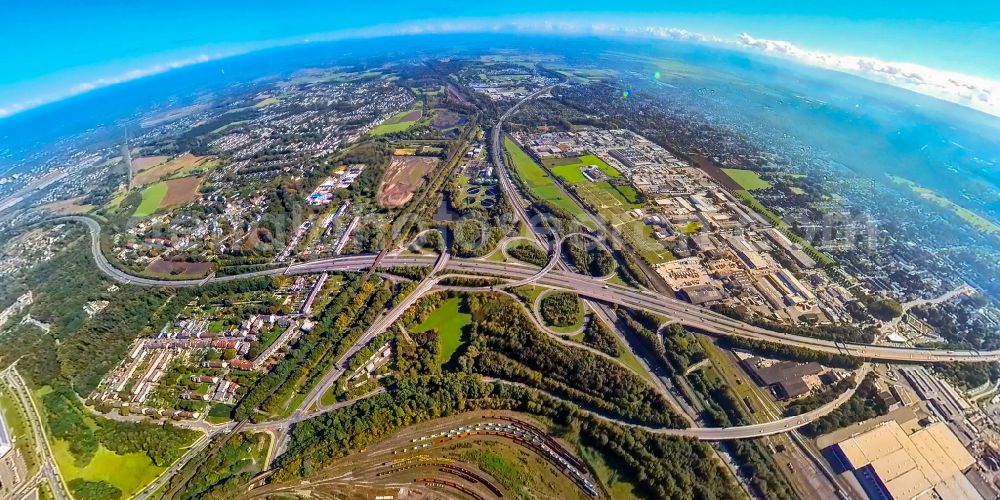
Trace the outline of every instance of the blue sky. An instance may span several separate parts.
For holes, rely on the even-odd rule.
[[[474,26],[500,19],[514,22],[643,25],[677,28],[730,40],[745,32],[757,39],[786,41],[811,51],[874,57],[882,60],[914,63],[929,67],[1000,81],[1000,3],[981,0],[965,1],[773,1],[643,1],[622,3],[521,1],[483,2],[372,1],[368,2],[225,0],[119,1],[17,0],[4,8],[6,21],[0,33],[0,116],[95,87],[210,58],[265,47],[279,41],[292,42],[306,37],[351,30],[378,33],[374,26],[431,26],[446,23]]]

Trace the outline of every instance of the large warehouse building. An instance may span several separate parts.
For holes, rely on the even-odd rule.
[[[976,461],[944,422],[934,422],[908,435],[897,421],[890,420],[862,433],[839,442],[833,446],[833,453],[847,469],[852,470],[870,498],[890,500],[935,498],[954,499],[983,499],[964,474]]]

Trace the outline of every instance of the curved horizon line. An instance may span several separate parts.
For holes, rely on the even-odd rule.
[[[192,66],[250,54],[271,49],[316,43],[426,35],[473,34],[509,34],[551,36],[587,36],[610,38],[653,39],[713,45],[746,52],[768,55],[805,65],[841,72],[910,91],[1000,118],[1000,82],[967,74],[936,69],[913,63],[885,61],[874,57],[843,55],[805,49],[787,41],[756,38],[744,32],[733,38],[724,38],[671,27],[600,23],[470,19],[462,20],[380,25],[249,43],[237,49],[209,54],[204,53],[135,69],[116,75],[73,84],[62,92],[19,102],[0,104],[0,120],[102,89]]]

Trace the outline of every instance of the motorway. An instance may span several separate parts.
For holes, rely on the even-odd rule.
[[[433,288],[440,279],[434,275],[444,269],[448,262],[450,256],[447,252],[438,256],[433,268],[424,280],[396,306],[375,321],[364,333],[341,357],[336,364],[335,368],[328,372],[314,387],[300,405],[296,412],[300,414],[305,410],[315,405],[320,408],[322,395],[332,388],[338,378],[346,371],[348,362],[355,354],[366,346],[374,337],[388,329],[397,320],[421,297]]]
[[[0,378],[10,389],[27,413],[28,423],[31,429],[36,455],[41,461],[41,474],[48,482],[52,493],[56,500],[68,500],[72,499],[55,462],[44,429],[39,412],[32,399],[27,385],[16,369],[16,362],[0,372]]]
[[[539,233],[532,231],[532,235],[543,247],[550,250],[550,261],[541,269],[525,265],[497,263],[471,259],[451,259],[447,268],[454,271],[478,274],[493,274],[513,281],[494,288],[505,288],[533,284],[576,292],[585,297],[602,302],[640,309],[666,316],[686,326],[715,335],[771,342],[830,354],[893,362],[979,362],[1000,360],[1000,351],[935,350],[840,342],[778,332],[751,325],[662,294],[609,284],[601,280],[558,269],[561,237],[551,247]],[[111,264],[103,253],[100,241],[100,224],[90,217],[68,216],[60,219],[80,222],[89,228],[92,239],[92,253],[98,268],[113,279],[122,283],[144,286],[186,287],[267,275],[316,273],[330,271],[369,270],[375,265],[387,267],[406,265],[428,266],[434,264],[434,257],[387,255],[384,251],[379,256],[363,255],[331,258],[291,264],[283,268],[244,274],[193,280],[162,280],[130,275]],[[531,228],[526,209],[507,171],[503,155],[502,123],[525,102],[552,89],[547,87],[528,95],[505,112],[492,129],[491,155],[497,170],[501,188],[525,227]]]
[[[252,425],[253,430],[277,431],[274,445],[281,449],[287,444],[287,434],[291,427],[306,419],[353,404],[356,400],[324,406],[320,400],[346,370],[346,362],[377,335],[386,330],[422,296],[434,290],[443,273],[496,276],[508,281],[492,286],[467,288],[474,291],[489,291],[533,284],[552,289],[572,291],[589,300],[652,312],[666,317],[685,326],[719,336],[729,336],[769,342],[837,355],[896,362],[979,362],[1000,360],[1000,351],[989,352],[930,350],[838,342],[777,332],[747,324],[660,293],[612,284],[601,278],[594,278],[571,272],[560,261],[562,238],[554,238],[551,245],[539,232],[532,231],[532,237],[549,251],[549,261],[541,268],[524,264],[491,262],[486,260],[451,258],[447,253],[439,255],[402,255],[384,251],[378,255],[351,255],[294,263],[276,269],[244,274],[189,280],[167,280],[136,276],[114,266],[105,256],[101,247],[101,223],[89,217],[68,216],[57,219],[82,223],[89,229],[93,258],[100,271],[119,283],[151,287],[194,287],[258,276],[294,275],[338,271],[367,271],[398,266],[423,266],[434,268],[403,301],[375,321],[310,392],[292,415],[285,419]],[[792,431],[834,411],[855,393],[852,388],[825,405],[804,414],[753,425],[725,428],[692,427],[685,429],[653,428],[615,420],[619,424],[643,428],[654,433],[712,441],[760,437]],[[535,92],[506,111],[492,130],[491,154],[503,192],[525,227],[532,228],[525,205],[508,173],[503,155],[502,124],[522,103],[549,91],[550,87]],[[211,431],[185,455],[189,458],[207,446],[210,437],[234,429],[232,424]],[[58,473],[54,466],[43,469],[59,499],[66,498]],[[186,460],[180,460],[152,486],[161,485],[183,466]],[[867,363],[854,374],[858,384],[871,369]],[[143,493],[152,493],[156,488],[147,488]]]
[[[853,396],[857,386],[871,370],[871,365],[866,363],[854,373],[855,387],[841,394],[836,398],[820,407],[797,416],[787,417],[767,422],[749,425],[719,428],[693,427],[683,429],[652,427],[621,420],[584,408],[577,407],[578,410],[619,425],[642,429],[651,433],[677,437],[684,437],[704,441],[721,441],[764,437],[793,431],[833,412]],[[490,382],[519,386],[542,392],[556,399],[563,399],[558,396],[541,389],[516,382],[487,377],[483,378]]]
[[[433,271],[401,304],[375,322],[309,394],[290,419],[297,421],[313,416],[307,409],[319,403],[322,396],[345,370],[344,361],[392,324],[408,307],[437,283],[438,278],[431,277],[444,270],[496,275],[524,284],[532,283],[555,289],[574,291],[588,298],[601,302],[642,309],[664,315],[682,324],[720,335],[729,335],[781,343],[825,352],[886,360],[933,361],[943,357],[948,360],[983,361],[1000,358],[1000,352],[986,353],[933,351],[842,343],[773,332],[746,324],[676,299],[660,296],[654,292],[640,291],[567,271],[553,269],[559,259],[557,246],[551,253],[556,256],[542,269],[524,264],[499,263],[472,259],[461,259],[427,255],[385,256],[379,263],[380,267],[407,266],[435,266]],[[721,440],[763,436],[785,432],[802,426],[832,411],[854,394],[852,389],[822,407],[802,415],[751,426],[729,428],[649,429],[653,431],[705,440]],[[302,274],[329,271],[358,271],[371,268],[378,256],[372,255],[357,255],[297,263],[284,268],[260,272],[252,275]],[[200,280],[168,281],[134,277],[112,266],[102,254],[98,243],[94,243],[95,260],[101,270],[120,282],[146,286],[194,286],[244,277],[240,275]],[[100,224],[88,218],[76,217],[72,219],[86,221],[95,242],[99,242]]]
[[[510,177],[504,160],[502,136],[502,129],[504,121],[514,114],[521,105],[538,96],[551,90],[555,86],[550,86],[539,90],[523,98],[506,111],[498,120],[492,129],[491,140],[491,153],[492,161],[498,175],[499,183],[505,197],[514,209],[525,228],[532,228],[524,203]],[[533,237],[544,248],[548,248],[548,242],[537,232],[531,231]]]
[[[707,309],[651,291],[642,291],[563,270],[553,269],[555,258],[546,267],[549,271],[544,273],[537,267],[524,264],[500,263],[482,260],[453,258],[447,261],[446,270],[495,276],[518,281],[522,284],[536,284],[551,288],[573,291],[587,298],[611,304],[644,310],[666,316],[685,326],[719,336],[729,336],[775,343],[825,353],[873,360],[916,363],[925,362],[983,362],[1000,360],[1000,350],[990,351],[924,349],[841,342],[777,332],[745,323]],[[245,274],[194,280],[163,280],[133,276],[113,266],[102,253],[100,246],[100,224],[91,218],[75,216],[61,218],[84,223],[90,229],[94,258],[100,270],[113,279],[122,283],[143,286],[188,287],[258,276],[290,275],[316,273],[331,271],[355,271],[369,269],[375,261],[376,255],[359,255],[322,259],[294,264],[282,268]],[[431,255],[387,256],[379,263],[380,267],[407,266],[433,266],[439,257]],[[492,287],[483,287],[484,292]]]

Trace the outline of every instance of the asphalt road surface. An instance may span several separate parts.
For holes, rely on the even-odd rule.
[[[772,342],[815,351],[874,360],[902,362],[980,362],[1000,360],[1000,350],[992,351],[923,349],[839,342],[778,332],[750,325],[726,316],[656,292],[642,291],[562,270],[552,270],[546,273],[539,272],[539,268],[528,265],[453,258],[448,261],[446,270],[497,275],[504,278],[575,292],[590,299],[648,311],[667,316],[681,324],[720,336],[731,336]],[[113,279],[122,283],[144,286],[188,287],[258,276],[315,273],[327,271],[355,271],[369,268],[374,263],[375,255],[361,255],[330,258],[293,264],[285,268],[199,280],[162,280],[133,276],[113,266],[102,253],[100,246],[100,226],[98,222],[86,217],[73,216],[62,219],[83,222],[90,230],[94,258],[100,270]],[[413,255],[409,256],[387,256],[379,263],[382,267],[405,266],[433,266],[437,260],[436,256]]]

